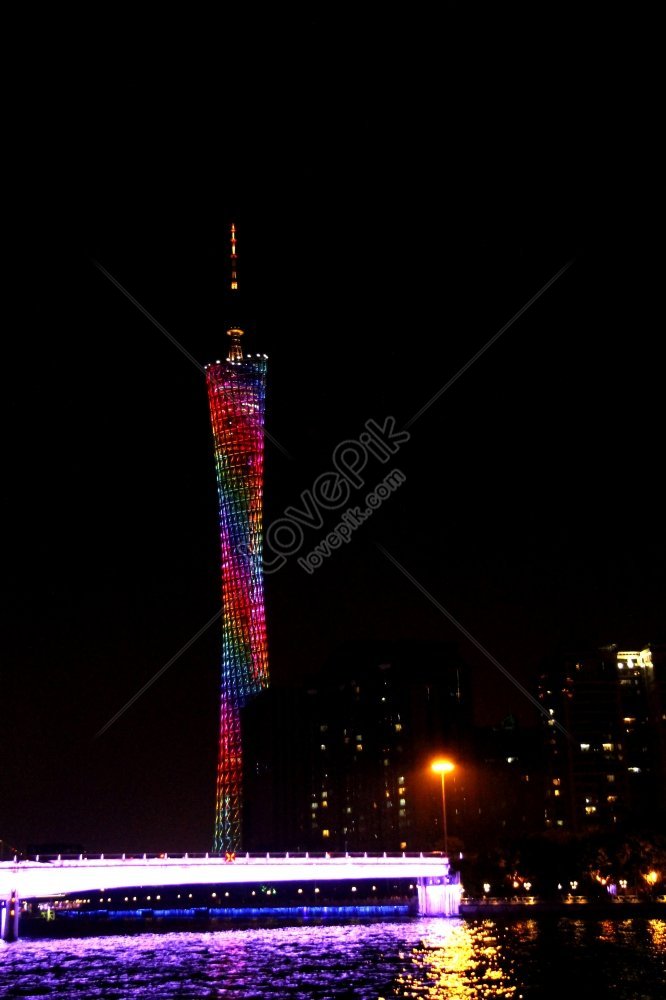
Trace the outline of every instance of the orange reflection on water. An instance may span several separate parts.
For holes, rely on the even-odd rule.
[[[598,940],[609,942],[618,942],[618,928],[616,922],[611,920],[601,920],[598,925]]]
[[[535,942],[539,932],[537,920],[532,919],[516,921],[512,926],[512,931],[518,941],[522,943]]]
[[[511,962],[505,959],[495,924],[489,920],[479,924],[448,919],[430,923],[418,946],[411,950],[410,965],[403,976],[399,977],[400,996],[423,997],[432,1000],[478,1000],[482,998],[513,997],[516,989]]]
[[[654,947],[657,952],[666,952],[666,920],[662,919],[652,919],[648,921],[648,930]]]

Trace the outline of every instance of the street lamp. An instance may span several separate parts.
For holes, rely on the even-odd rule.
[[[445,789],[445,774],[451,772],[455,766],[451,761],[444,759],[437,759],[431,765],[431,770],[436,773],[440,774],[441,780],[442,803],[443,821],[444,845],[444,852],[448,857],[447,823]]]

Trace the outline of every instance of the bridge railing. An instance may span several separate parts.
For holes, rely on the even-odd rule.
[[[221,860],[226,861],[261,860],[281,860],[285,859],[323,861],[329,859],[376,859],[380,858],[395,859],[425,859],[444,858],[443,852],[385,852],[352,851],[346,852],[240,852],[236,854],[220,852],[177,852],[101,853],[59,854],[43,853],[20,857],[14,856],[14,863],[23,862],[84,862],[168,860],[172,861]]]

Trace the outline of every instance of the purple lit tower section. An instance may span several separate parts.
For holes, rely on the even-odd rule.
[[[219,509],[223,619],[222,632],[222,664],[219,753],[217,777],[214,851],[235,852],[241,847],[242,782],[242,754],[240,711],[248,699],[268,685],[268,659],[263,584],[262,523],[265,389],[267,363],[265,355],[244,356],[241,346],[242,328],[232,325],[227,331],[230,341],[227,359],[206,366],[206,377],[214,443]],[[236,229],[231,225],[231,290],[237,293]]]

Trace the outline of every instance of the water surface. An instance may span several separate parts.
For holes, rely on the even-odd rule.
[[[568,1000],[581,995],[629,1000],[655,1000],[666,996],[666,920],[659,919],[598,920],[543,917],[515,920],[423,918],[386,922],[240,929],[201,933],[169,933],[22,941],[0,945],[0,998],[53,996],[69,1000],[126,1000],[186,998],[269,998],[273,1000],[388,1000],[392,998],[460,998],[557,998]]]

